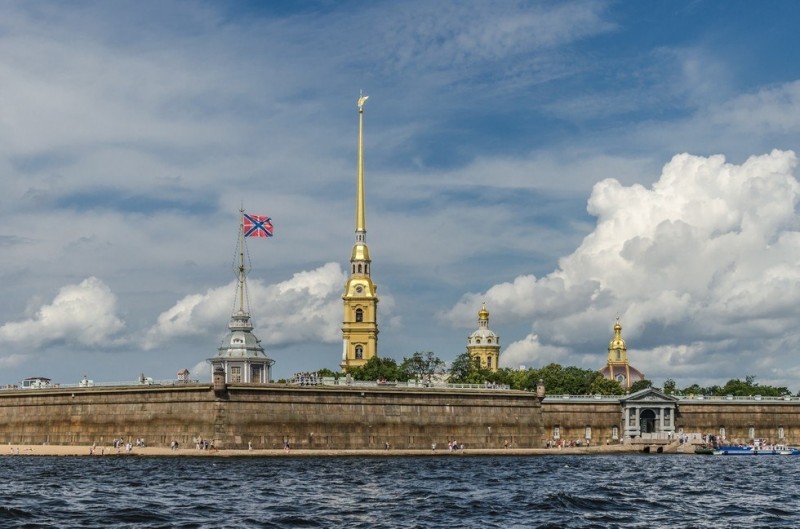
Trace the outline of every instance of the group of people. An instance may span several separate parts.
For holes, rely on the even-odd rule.
[[[301,385],[315,385],[322,384],[322,378],[318,372],[300,372],[294,374],[292,381],[293,383]]]
[[[196,449],[201,450],[216,450],[216,448],[213,440],[209,441],[205,439],[199,437],[195,439]]]
[[[563,448],[570,447],[568,448],[583,447],[588,447],[592,444],[590,439],[581,440],[581,439],[568,440],[564,439],[550,440],[548,439],[545,443],[545,448],[550,448],[554,447],[559,448]]]

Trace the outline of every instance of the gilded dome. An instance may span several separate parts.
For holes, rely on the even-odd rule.
[[[614,338],[610,341],[609,346],[609,350],[615,350],[619,349],[626,350],[626,345],[624,340],[621,335],[622,327],[618,319],[617,320],[614,326]]]

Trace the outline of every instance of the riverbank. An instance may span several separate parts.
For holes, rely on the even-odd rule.
[[[90,445],[10,445],[0,448],[0,456],[45,456],[128,457],[136,456],[159,457],[361,457],[478,456],[525,456],[636,453],[642,452],[645,445],[629,445],[606,445],[585,447],[538,449],[522,448],[470,449],[449,451],[448,449],[363,449],[359,450],[291,449],[287,451],[282,449],[231,449],[219,450],[213,449],[199,450],[193,447],[173,449],[166,447],[133,447],[130,452],[123,448],[104,447],[96,446],[93,451]],[[691,451],[669,450],[673,453],[677,452],[693,453],[693,447]]]

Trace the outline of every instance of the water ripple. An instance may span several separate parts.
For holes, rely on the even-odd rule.
[[[614,455],[598,456],[363,458],[201,458],[84,458],[0,457],[0,470],[7,478],[0,482],[0,526],[13,528],[87,527],[211,529],[222,528],[428,528],[432,527],[578,529],[650,528],[793,528],[800,525],[800,457],[727,458],[723,457]]]

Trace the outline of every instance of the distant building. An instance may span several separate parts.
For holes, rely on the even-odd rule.
[[[604,377],[610,380],[616,380],[625,389],[629,389],[635,381],[645,380],[645,375],[641,372],[629,364],[626,344],[621,335],[622,327],[618,318],[614,326],[614,338],[609,342],[607,364],[600,371]]]
[[[251,322],[246,300],[246,271],[244,263],[244,226],[239,229],[239,264],[236,269],[238,277],[238,283],[234,306],[239,305],[234,310],[228,325],[229,331],[222,341],[216,356],[207,360],[212,366],[212,374],[220,369],[224,372],[224,383],[268,383],[271,379],[271,368],[274,363],[266,354],[261,342],[252,332],[254,327]]]
[[[377,308],[378,298],[376,292],[377,288],[370,277],[371,260],[366,242],[366,228],[363,141],[363,105],[368,97],[362,95],[358,101],[358,112],[359,120],[358,131],[355,240],[351,255],[349,276],[344,289],[343,299],[344,311],[342,331],[343,335],[343,348],[340,366],[345,373],[350,368],[362,366],[370,359],[377,356],[378,327],[377,322]]]
[[[478,314],[478,329],[468,336],[467,350],[471,357],[479,362],[480,367],[489,369],[494,372],[498,370],[500,343],[499,337],[489,329],[489,313],[484,303]]]
[[[44,377],[29,377],[22,381],[21,387],[25,389],[38,389],[51,387],[51,379]]]

